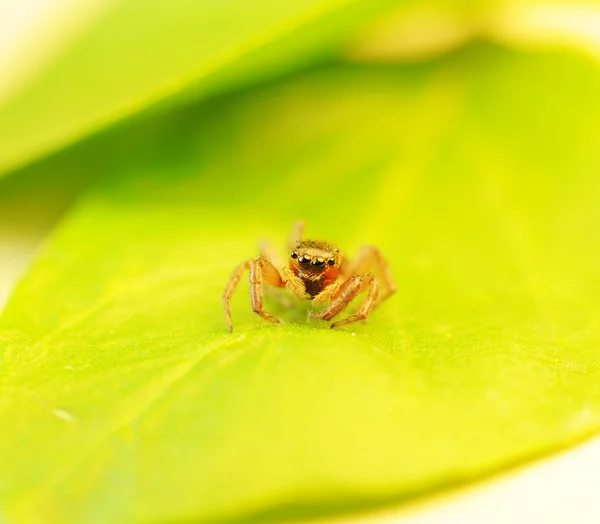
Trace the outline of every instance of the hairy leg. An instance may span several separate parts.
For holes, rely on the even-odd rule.
[[[290,237],[289,242],[289,249],[292,250],[296,247],[297,243],[301,240],[303,236],[304,228],[305,224],[303,220],[299,220],[294,223]]]
[[[286,277],[284,281],[283,277],[277,287],[287,287],[290,288],[295,287],[300,295],[301,298],[304,298],[305,292],[304,288],[299,286],[300,279],[294,276],[291,271],[287,271],[276,251],[267,241],[262,241],[260,244],[260,250],[263,257],[264,257],[276,268],[280,269],[280,279],[282,274]],[[275,299],[288,308],[293,307],[293,303],[288,296],[277,293],[268,286],[264,291],[269,296]],[[292,281],[286,286],[286,285],[291,279]]]
[[[260,243],[260,249],[263,257],[267,259],[273,266],[280,269],[279,274],[282,283],[275,287],[285,287],[294,295],[301,299],[307,299],[304,281],[298,277],[287,267],[282,263],[280,258],[272,247],[268,242],[264,241]],[[304,223],[301,219],[294,223],[290,237],[289,242],[290,251],[294,249],[302,237],[304,227]]]
[[[356,259],[351,262],[347,265],[347,275],[358,274],[363,275],[374,269],[378,271],[383,281],[384,287],[383,291],[380,295],[376,305],[380,304],[398,289],[395,283],[388,264],[379,249],[373,246],[364,246],[360,251]]]
[[[322,312],[309,314],[311,317],[324,320],[329,320],[341,312],[356,296],[360,291],[363,286],[364,282],[363,278],[358,275],[353,275],[346,281],[342,285],[337,298],[326,308]]]
[[[223,295],[223,305],[225,313],[226,321],[229,331],[233,331],[233,327],[232,322],[230,308],[230,300],[239,282],[241,277],[245,270],[250,269],[251,265],[251,260],[246,260],[237,267],[232,274],[228,284]]]
[[[283,262],[282,264],[281,259],[276,251],[269,242],[265,241],[261,241],[259,246],[261,255],[269,261],[274,266],[279,269],[283,267]]]
[[[331,325],[331,329],[343,325],[366,319],[374,308],[378,294],[379,286],[377,279],[373,275],[369,275],[365,281],[366,284],[369,285],[369,291],[367,297],[356,314],[336,322]]]
[[[277,252],[273,248],[271,244],[266,241],[262,241],[260,244],[260,249],[262,256],[266,258],[275,268],[283,268],[283,264]],[[279,293],[271,286],[263,288],[263,290],[265,295],[277,301],[287,308],[292,308],[294,304],[288,295]],[[283,281],[276,287],[285,287],[285,283]]]
[[[297,277],[289,268],[285,267],[281,271],[281,278],[286,288],[300,299],[307,299],[306,293],[305,284],[303,280]]]
[[[230,301],[234,293],[245,270],[250,270],[250,290],[252,309],[261,316],[272,322],[279,322],[279,320],[266,312],[263,307],[263,289],[262,284],[265,282],[275,287],[283,287],[284,284],[276,268],[264,257],[260,257],[254,260],[247,260],[240,264],[234,271],[227,286],[223,295],[223,304],[227,325],[229,330],[233,332],[233,328],[230,309]]]
[[[330,303],[338,294],[343,285],[343,281],[338,279],[329,285],[322,291],[313,298],[313,304],[318,306],[319,305]]]
[[[283,282],[276,268],[264,257],[260,257],[252,261],[250,268],[250,290],[252,310],[263,318],[277,324],[281,321],[265,311],[263,305],[263,281],[276,287],[283,287]]]

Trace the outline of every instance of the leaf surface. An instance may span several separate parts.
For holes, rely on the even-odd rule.
[[[84,164],[110,174],[63,221],[12,298],[1,320],[0,450],[0,497],[3,516],[18,522],[198,522],[267,520],[356,510],[405,499],[480,476],[577,441],[600,428],[600,208],[600,133],[600,71],[588,60],[564,54],[526,55],[481,46],[436,63],[402,67],[337,66],[165,116],[138,128],[132,126],[38,165],[39,174],[81,169]],[[367,324],[332,330],[324,323],[306,321],[306,303],[288,310],[269,297],[267,308],[286,323],[271,326],[250,311],[246,281],[233,301],[234,334],[225,331],[220,297],[232,269],[243,259],[257,255],[256,241],[268,237],[284,249],[288,229],[298,216],[307,219],[309,236],[334,241],[351,256],[363,244],[379,245],[389,261],[400,291],[375,311]]]

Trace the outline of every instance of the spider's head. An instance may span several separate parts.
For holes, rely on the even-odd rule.
[[[299,270],[303,275],[310,276],[315,276],[335,268],[339,268],[341,257],[338,249],[328,243],[316,241],[301,241],[296,243],[295,247],[290,254],[290,266],[294,269]]]

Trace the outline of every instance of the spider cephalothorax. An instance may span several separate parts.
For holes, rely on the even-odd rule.
[[[338,314],[363,290],[368,290],[368,294],[358,313],[330,325],[333,327],[365,319],[376,305],[393,293],[396,288],[387,264],[378,249],[373,247],[365,247],[354,262],[347,262],[335,246],[321,241],[301,240],[303,222],[296,222],[290,242],[289,263],[284,267],[277,262],[277,256],[267,247],[263,245],[263,254],[257,259],[244,261],[234,272],[223,296],[225,313],[228,327],[232,329],[229,301],[245,269],[250,269],[251,301],[253,310],[267,320],[278,323],[278,319],[266,312],[263,307],[263,282],[276,287],[284,287],[301,299],[312,299],[314,304],[329,304],[323,311],[310,313],[313,318],[329,320]],[[384,294],[379,295],[379,282],[372,273],[367,272],[375,268],[380,272],[385,284]]]
[[[339,275],[341,260],[339,254],[339,249],[325,242],[315,241],[297,241],[293,250],[290,254],[290,258],[289,269],[299,278],[304,281],[306,292],[311,299],[319,294],[326,287],[337,280]]]

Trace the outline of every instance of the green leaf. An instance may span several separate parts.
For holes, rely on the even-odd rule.
[[[233,0],[214,2],[183,1],[167,4],[137,0],[110,3],[101,11],[92,2],[87,9],[97,12],[81,35],[52,63],[39,71],[30,83],[19,90],[0,107],[0,174],[16,168],[149,107],[154,110],[286,73],[329,57],[354,30],[398,3],[392,0],[309,0],[280,2]]]
[[[239,522],[350,511],[402,500],[484,475],[579,440],[600,428],[600,251],[599,166],[600,70],[589,61],[557,52],[536,56],[480,47],[435,63],[406,67],[339,66],[314,71],[294,79],[233,95],[84,144],[38,165],[38,175],[96,167],[109,176],[80,202],[61,224],[14,295],[1,320],[0,450],[0,514],[14,522]],[[287,231],[296,217],[308,219],[308,236],[334,241],[351,255],[362,243],[377,244],[388,258],[400,291],[374,312],[368,322],[332,331],[325,323],[306,320],[307,304],[287,310],[270,299],[268,309],[286,323],[272,326],[251,312],[245,281],[233,302],[234,334],[226,332],[220,298],[233,266],[257,254],[256,241],[268,237],[284,250]]]

